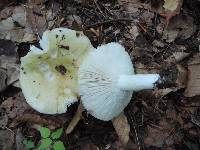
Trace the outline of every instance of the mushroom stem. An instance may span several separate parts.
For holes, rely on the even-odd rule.
[[[138,74],[134,75],[121,75],[118,81],[118,87],[123,90],[132,90],[137,91],[147,89],[153,89],[155,85],[155,82],[159,79],[159,75],[157,74]]]

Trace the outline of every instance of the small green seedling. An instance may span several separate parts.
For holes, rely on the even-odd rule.
[[[49,128],[43,127],[42,126],[39,130],[41,137],[41,139],[38,145],[36,147],[34,144],[32,140],[27,140],[26,138],[23,142],[23,143],[27,149],[42,150],[50,149],[51,150],[51,149],[56,150],[65,150],[65,148],[63,142],[58,139],[61,137],[61,136],[63,132],[63,128],[60,128],[53,132],[50,131]]]

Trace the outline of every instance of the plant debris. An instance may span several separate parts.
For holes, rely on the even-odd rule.
[[[53,131],[62,128],[66,131],[59,137],[67,149],[83,149],[88,150],[103,149],[110,150],[114,149],[119,150],[128,149],[132,150],[143,149],[199,149],[200,127],[200,57],[199,50],[200,46],[200,34],[199,30],[200,26],[200,0],[195,0],[191,1],[187,0],[120,0],[114,1],[86,0],[65,1],[61,0],[53,1],[36,0],[22,1],[5,0],[0,3],[0,149],[5,150],[14,149],[21,150],[25,150],[28,142],[28,146],[39,145],[41,140],[40,132],[37,130],[39,127],[48,128]],[[90,40],[94,47],[111,42],[118,42],[123,45],[134,63],[134,69],[135,73],[159,73],[165,82],[159,85],[153,90],[146,90],[138,92],[134,92],[133,98],[122,114],[113,121],[104,122],[94,118],[82,109],[77,109],[77,103],[70,106],[67,112],[61,115],[47,115],[36,112],[27,104],[21,91],[18,83],[20,58],[26,55],[32,45],[39,47],[39,41],[44,30],[51,30],[59,27],[66,27],[78,31],[76,36],[80,38],[82,34],[86,35]],[[58,63],[55,69],[64,77],[70,72]],[[64,45],[60,45],[59,48],[63,48],[67,50],[71,47]]]

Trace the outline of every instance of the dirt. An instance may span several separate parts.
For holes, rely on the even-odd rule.
[[[26,55],[29,50],[30,45],[35,45],[39,48],[39,40],[43,32],[47,29],[51,29],[59,27],[65,27],[83,32],[90,40],[94,47],[111,42],[118,42],[124,46],[130,55],[133,62],[136,73],[159,73],[163,80],[162,85],[158,83],[156,89],[152,90],[146,90],[134,93],[131,101],[125,109],[125,114],[130,126],[129,141],[127,145],[123,146],[111,121],[106,122],[96,119],[84,111],[80,120],[71,133],[67,135],[63,134],[61,138],[67,150],[85,149],[90,150],[100,149],[115,150],[127,149],[132,150],[154,149],[162,150],[167,149],[171,150],[175,149],[179,150],[200,150],[200,92],[195,89],[200,89],[200,84],[195,84],[199,79],[200,72],[195,69],[200,67],[197,62],[191,66],[190,62],[200,58],[199,54],[200,34],[199,30],[200,24],[200,1],[196,0],[184,0],[179,13],[177,10],[175,15],[168,18],[157,10],[163,6],[164,1],[160,0],[136,0],[132,1],[126,0],[113,0],[109,1],[103,0],[70,0],[66,1],[58,0],[54,1],[50,0],[37,0],[33,1],[17,0],[0,1],[0,22],[4,21],[11,17],[15,25],[9,30],[0,23],[0,38],[0,66],[3,73],[0,83],[4,83],[0,87],[0,132],[6,136],[0,136],[0,149],[21,149],[25,145],[20,145],[24,138],[33,140],[35,144],[39,143],[41,138],[38,130],[35,129],[35,125],[45,126],[53,130],[61,127],[66,128],[72,119],[78,106],[77,103],[69,107],[68,113],[60,115],[45,115],[35,111],[26,102],[20,88],[14,87],[17,81],[9,71],[20,63],[20,58]],[[67,70],[62,65],[55,67],[63,76]],[[179,78],[184,71],[179,69],[180,66],[186,70],[186,76]],[[26,11],[28,15],[27,20],[18,16],[22,13],[22,17]],[[17,51],[15,62],[10,55]],[[2,62],[4,55],[9,55],[6,60]],[[17,18],[22,20],[21,22],[12,18]],[[191,93],[188,97],[184,92]],[[11,67],[5,67],[7,62]],[[190,72],[195,72],[195,75],[191,75]],[[19,14],[14,16],[14,12]]]

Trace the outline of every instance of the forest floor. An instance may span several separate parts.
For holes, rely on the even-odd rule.
[[[15,149],[20,150],[37,148],[41,143],[45,135],[41,135],[41,129],[42,127],[53,132],[57,129],[65,129],[70,123],[76,111],[78,104],[72,105],[66,113],[61,115],[46,115],[35,111],[27,104],[21,90],[18,86],[19,74],[20,58],[26,55],[31,45],[39,46],[39,40],[45,30],[49,30],[60,27],[64,27],[83,32],[90,40],[94,47],[111,42],[118,42],[124,46],[131,57],[134,67],[136,73],[159,73],[161,77],[165,77],[165,83],[152,90],[145,90],[134,93],[131,101],[124,111],[125,116],[128,122],[121,122],[120,126],[124,126],[130,128],[123,133],[127,135],[118,135],[119,131],[116,131],[111,121],[105,122],[94,118],[85,111],[82,115],[81,119],[72,132],[67,135],[63,132],[56,140],[63,141],[66,150],[96,150],[100,149],[113,150],[121,150],[125,149],[134,150],[175,150],[200,150],[200,51],[199,47],[200,41],[200,0],[194,0],[109,0],[54,0],[0,0],[0,149],[5,150],[11,150]],[[128,142],[125,146],[122,143],[124,137],[128,138]]]

